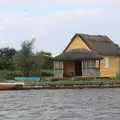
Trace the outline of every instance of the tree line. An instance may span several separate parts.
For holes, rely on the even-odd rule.
[[[49,52],[42,51],[35,53],[33,52],[33,48],[34,40],[30,40],[32,41],[25,41],[21,44],[21,48],[18,52],[16,49],[12,48],[1,48],[0,51],[0,68],[1,72],[3,70],[16,71],[20,71],[22,72],[24,76],[28,76],[32,73],[39,73],[43,70],[41,69],[53,69],[53,60],[52,60],[53,58],[51,53]]]

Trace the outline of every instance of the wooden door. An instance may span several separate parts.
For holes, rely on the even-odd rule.
[[[75,70],[76,76],[82,76],[82,62],[80,61],[75,61]]]

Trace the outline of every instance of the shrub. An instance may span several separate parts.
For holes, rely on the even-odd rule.
[[[47,72],[43,71],[45,72],[41,72],[41,76],[44,76],[48,77],[53,76],[53,72],[49,72],[45,71]]]
[[[21,76],[22,76],[22,72],[18,71],[0,71],[0,78],[7,80],[14,80],[14,77]]]

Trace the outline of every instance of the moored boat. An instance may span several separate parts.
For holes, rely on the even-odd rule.
[[[15,90],[20,89],[24,86],[24,82],[17,82],[15,83],[0,83],[0,90]]]

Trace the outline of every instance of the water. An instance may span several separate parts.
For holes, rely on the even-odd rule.
[[[74,90],[68,89],[70,90],[36,90],[16,91],[0,91],[0,120],[120,120],[120,89],[78,89]]]

